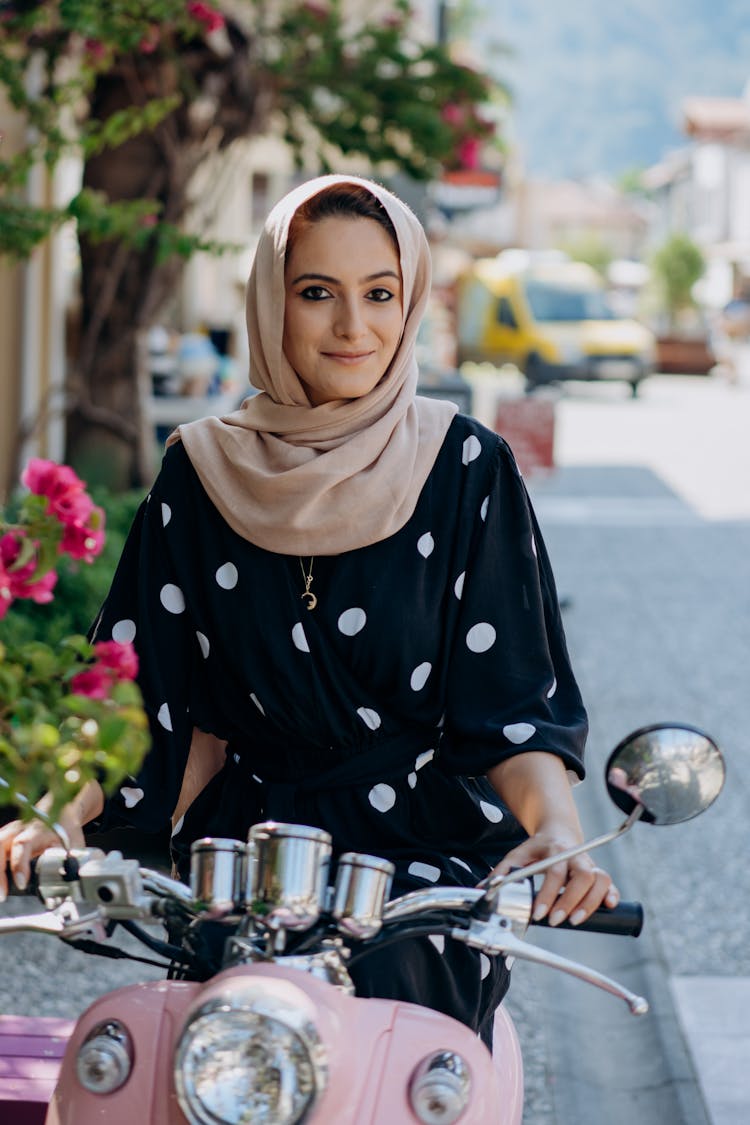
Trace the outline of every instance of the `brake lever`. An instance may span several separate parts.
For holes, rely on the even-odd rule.
[[[642,1015],[648,1012],[649,1006],[647,1001],[601,973],[548,951],[528,944],[513,933],[511,920],[498,915],[493,915],[485,919],[472,917],[468,929],[456,928],[450,933],[453,939],[491,954],[501,954],[555,968],[603,990],[625,1001],[633,1015]]]

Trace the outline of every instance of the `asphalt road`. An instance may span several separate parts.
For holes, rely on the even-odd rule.
[[[671,978],[748,976],[750,957],[745,936],[750,908],[750,870],[745,862],[749,800],[747,775],[747,669],[750,616],[750,444],[750,386],[731,387],[713,380],[660,377],[645,383],[642,400],[629,400],[618,387],[569,387],[557,402],[556,472],[546,479],[530,477],[530,485],[562,594],[571,600],[565,616],[570,651],[590,714],[589,781],[577,791],[589,834],[619,822],[620,816],[604,797],[603,767],[610,749],[631,729],[660,720],[687,721],[710,732],[725,752],[729,781],[718,803],[700,819],[673,828],[640,827],[604,855],[626,897],[643,900],[648,924],[638,942],[582,935],[549,935],[549,946],[612,974],[652,1001],[652,1014],[636,1021],[616,1001],[551,971],[519,965],[514,971],[523,1045],[529,1047],[526,1125],[622,1125],[637,1120],[645,1125],[703,1125],[714,1119],[704,1100],[672,1000]],[[747,1079],[745,1104],[750,1115],[750,1083]]]
[[[648,927],[639,941],[573,934],[544,935],[551,948],[614,975],[652,1001],[652,1014],[636,1021],[619,1001],[552,971],[522,964],[515,966],[510,1005],[516,1015],[525,1056],[527,1103],[524,1125],[632,1125],[706,1125],[710,1120],[670,996],[670,977],[750,975],[750,956],[744,936],[750,912],[750,866],[746,862],[748,812],[747,664],[750,615],[750,388],[701,379],[654,377],[633,401],[620,386],[566,387],[556,405],[556,472],[529,482],[562,594],[571,601],[565,617],[571,654],[590,713],[589,781],[577,790],[589,834],[618,823],[621,815],[607,803],[601,774],[609,751],[629,730],[657,720],[683,720],[707,729],[726,751],[730,781],[717,804],[699,820],[665,830],[643,826],[605,855],[625,896],[644,900]],[[73,1016],[108,987],[159,974],[145,967],[95,962],[49,938],[23,936],[3,939],[0,1012]],[[21,909],[16,899],[0,909],[0,916]]]

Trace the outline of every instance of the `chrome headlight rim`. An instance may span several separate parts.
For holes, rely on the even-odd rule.
[[[281,1125],[293,1125],[311,1112],[327,1086],[328,1078],[328,1062],[326,1049],[314,1023],[300,1007],[270,992],[258,988],[244,991],[241,995],[219,994],[200,1004],[189,1016],[180,1033],[175,1053],[173,1069],[176,1092],[179,1104],[190,1125],[234,1125],[215,1115],[209,1108],[199,1109],[201,1100],[193,1086],[186,1078],[186,1060],[199,1028],[218,1015],[239,1016],[246,1015],[275,1022],[296,1038],[304,1049],[312,1071],[313,1087],[312,1092],[297,1114],[284,1119]]]

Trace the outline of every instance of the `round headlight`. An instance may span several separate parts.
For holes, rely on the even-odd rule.
[[[268,998],[263,998],[240,1008],[230,1001],[209,1003],[199,1010],[186,1026],[179,1041],[175,1065],[176,1089],[181,1108],[191,1125],[292,1125],[301,1119],[325,1083],[325,1069],[320,1058],[321,1048],[315,1029],[308,1023],[297,1026],[293,1013]]]
[[[93,1093],[104,1095],[111,1093],[120,1088],[127,1080],[132,1069],[133,1051],[132,1042],[127,1030],[119,1021],[109,1020],[96,1026],[79,1048],[76,1058],[76,1073],[78,1080],[85,1089]]]
[[[453,1125],[463,1113],[468,1103],[471,1091],[471,1081],[469,1069],[463,1058],[455,1052],[441,1051],[422,1060],[412,1075],[409,1087],[409,1098],[412,1110],[419,1121],[427,1125]]]

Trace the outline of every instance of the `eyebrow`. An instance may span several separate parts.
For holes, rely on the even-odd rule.
[[[320,273],[303,273],[293,280],[292,284],[296,284],[304,280],[316,280],[323,281],[334,284],[341,284],[340,279]],[[391,277],[400,282],[401,278],[399,274],[392,270],[384,270],[368,275],[360,280],[363,282],[372,282],[385,277]]]

